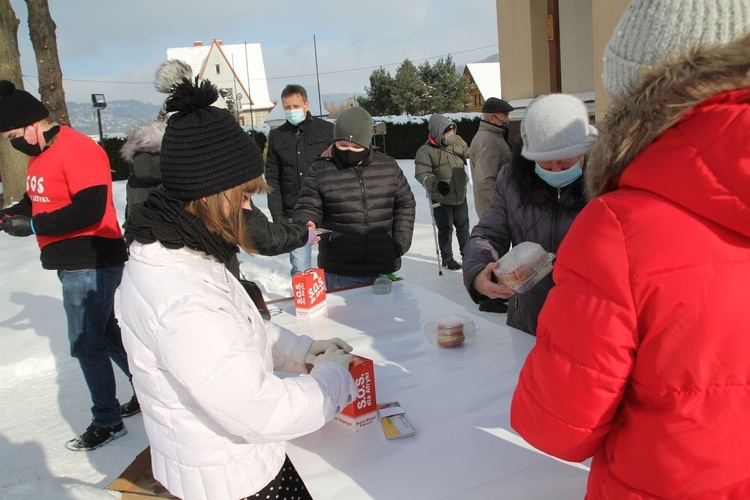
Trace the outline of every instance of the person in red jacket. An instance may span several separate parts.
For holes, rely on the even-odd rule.
[[[92,422],[84,433],[66,443],[67,448],[74,451],[93,450],[127,433],[122,418],[140,412],[136,396],[122,406],[117,399],[113,362],[131,379],[127,358],[114,308],[115,292],[120,283],[125,262],[128,256],[113,203],[110,165],[105,151],[91,139],[69,127],[59,125],[48,119],[49,112],[42,102],[9,81],[3,79],[0,83],[0,133],[10,141],[12,147],[30,157],[26,180],[26,192],[20,202],[4,210],[0,229],[13,236],[23,237],[35,234],[41,253],[42,267],[56,271],[62,286],[63,306],[66,314],[71,356],[78,360],[91,397]]]
[[[559,250],[553,274],[555,283],[540,314],[537,343],[524,363],[511,405],[511,425],[532,446],[564,460],[579,461],[592,457],[587,499],[750,498],[750,334],[750,309],[746,304],[750,267],[750,6],[746,0],[661,1],[635,0],[630,3],[605,50],[603,82],[614,98],[605,119],[597,124],[601,135],[591,151],[586,179],[590,201],[576,219]]]

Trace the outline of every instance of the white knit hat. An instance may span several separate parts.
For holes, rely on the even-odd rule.
[[[604,86],[615,99],[627,94],[631,87],[639,82],[643,70],[667,60],[671,57],[677,57],[700,45],[725,44],[750,32],[750,0],[631,0],[605,49],[602,79]]]
[[[585,105],[580,99],[568,94],[551,94],[538,97],[528,106],[520,128],[523,143],[522,156],[528,159],[538,161],[560,160],[573,157],[587,153],[595,141],[598,134],[596,128],[589,124],[588,114]]]

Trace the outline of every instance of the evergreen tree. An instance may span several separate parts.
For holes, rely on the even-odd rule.
[[[370,86],[365,88],[368,97],[358,99],[359,105],[365,109],[373,116],[380,116],[394,114],[398,113],[394,106],[392,94],[394,86],[394,79],[382,66],[370,75]]]
[[[393,102],[399,113],[406,113],[412,115],[422,114],[423,110],[422,97],[424,93],[424,87],[423,83],[420,79],[417,69],[411,61],[406,59],[397,70],[395,78],[395,84],[393,90]]]
[[[423,99],[424,113],[436,113],[457,112],[463,110],[465,97],[468,92],[469,83],[465,76],[457,74],[454,62],[449,54],[445,59],[441,58],[432,65],[425,61],[419,68],[419,76],[425,86],[425,93]]]

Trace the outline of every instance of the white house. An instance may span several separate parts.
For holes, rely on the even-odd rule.
[[[167,59],[179,59],[190,65],[195,76],[209,80],[239,104],[239,123],[244,126],[262,125],[275,103],[270,100],[261,47],[260,43],[223,44],[222,40],[214,39],[210,45],[205,45],[200,41],[195,41],[191,47],[167,48]],[[227,108],[227,103],[224,98],[220,98],[215,105]]]

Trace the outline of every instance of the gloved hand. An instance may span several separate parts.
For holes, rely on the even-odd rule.
[[[5,215],[0,223],[0,228],[12,236],[24,237],[33,234],[33,231],[31,223],[31,218],[19,215],[9,216]]]
[[[438,181],[437,186],[438,193],[444,196],[448,194],[450,191],[450,186],[447,182],[443,181]]]
[[[331,346],[323,353],[315,357],[313,365],[323,361],[332,361],[338,363],[342,366],[347,370],[349,369],[349,366],[352,360],[352,355],[346,353],[342,350],[333,346]]]
[[[331,339],[314,341],[311,345],[305,357],[305,364],[313,365],[317,356],[325,352],[331,347],[340,349],[344,351],[344,353],[348,353],[352,352],[352,347],[340,338],[333,338]]]

